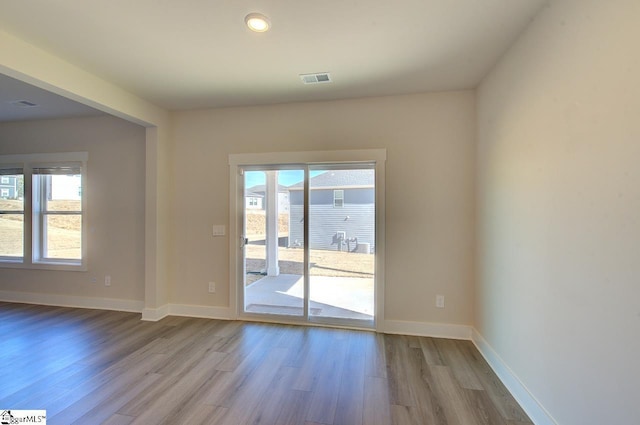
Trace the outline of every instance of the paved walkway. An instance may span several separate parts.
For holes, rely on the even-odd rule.
[[[374,283],[372,278],[360,278],[311,276],[310,287],[310,316],[372,320],[374,308]],[[282,274],[275,277],[267,276],[253,283],[246,288],[245,295],[246,311],[257,313],[293,315],[303,315],[303,277],[299,275]]]

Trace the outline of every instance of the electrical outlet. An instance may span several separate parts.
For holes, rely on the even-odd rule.
[[[105,286],[111,286],[111,277],[110,275],[106,275],[104,280]]]
[[[208,287],[208,292],[211,293],[215,293],[216,291],[216,289],[215,282],[209,282]]]
[[[213,225],[213,229],[212,230],[213,236],[225,236],[226,232],[226,228],[225,225]]]
[[[445,296],[443,295],[436,295],[436,307],[439,308],[444,308],[445,306]]]

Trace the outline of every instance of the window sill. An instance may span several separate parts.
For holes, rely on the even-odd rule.
[[[21,260],[11,261],[13,260],[0,260],[0,268],[24,269],[27,270],[40,270],[63,271],[74,271],[83,272],[88,270],[86,264],[58,262],[41,262],[25,263]]]

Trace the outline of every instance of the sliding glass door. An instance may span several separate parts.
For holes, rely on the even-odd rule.
[[[242,195],[244,199],[242,211],[241,261],[243,268],[240,296],[242,315],[301,322],[315,322],[373,328],[375,309],[376,191],[375,164],[342,163],[338,164],[268,165],[241,166]]]
[[[244,170],[244,215],[243,254],[244,270],[242,288],[244,294],[243,312],[253,314],[304,317],[305,296],[304,285],[304,257],[303,222],[291,221],[291,207],[289,185],[304,180],[305,171],[301,169],[278,169],[259,167],[252,167]]]

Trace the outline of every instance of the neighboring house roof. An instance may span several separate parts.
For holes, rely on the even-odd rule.
[[[322,187],[327,187],[331,188],[340,187],[374,187],[375,178],[374,169],[363,169],[361,170],[330,170],[311,178],[309,181],[312,188],[316,189]],[[299,190],[303,188],[303,182],[299,182],[289,187],[289,190]]]
[[[253,192],[246,192],[245,195],[246,197],[259,198],[264,198],[264,195],[262,194],[257,193]]]
[[[264,194],[266,191],[266,185],[256,185],[246,189],[247,197],[249,193],[259,193]],[[287,186],[282,185],[278,185],[278,192],[285,192],[285,194],[288,190]]]

